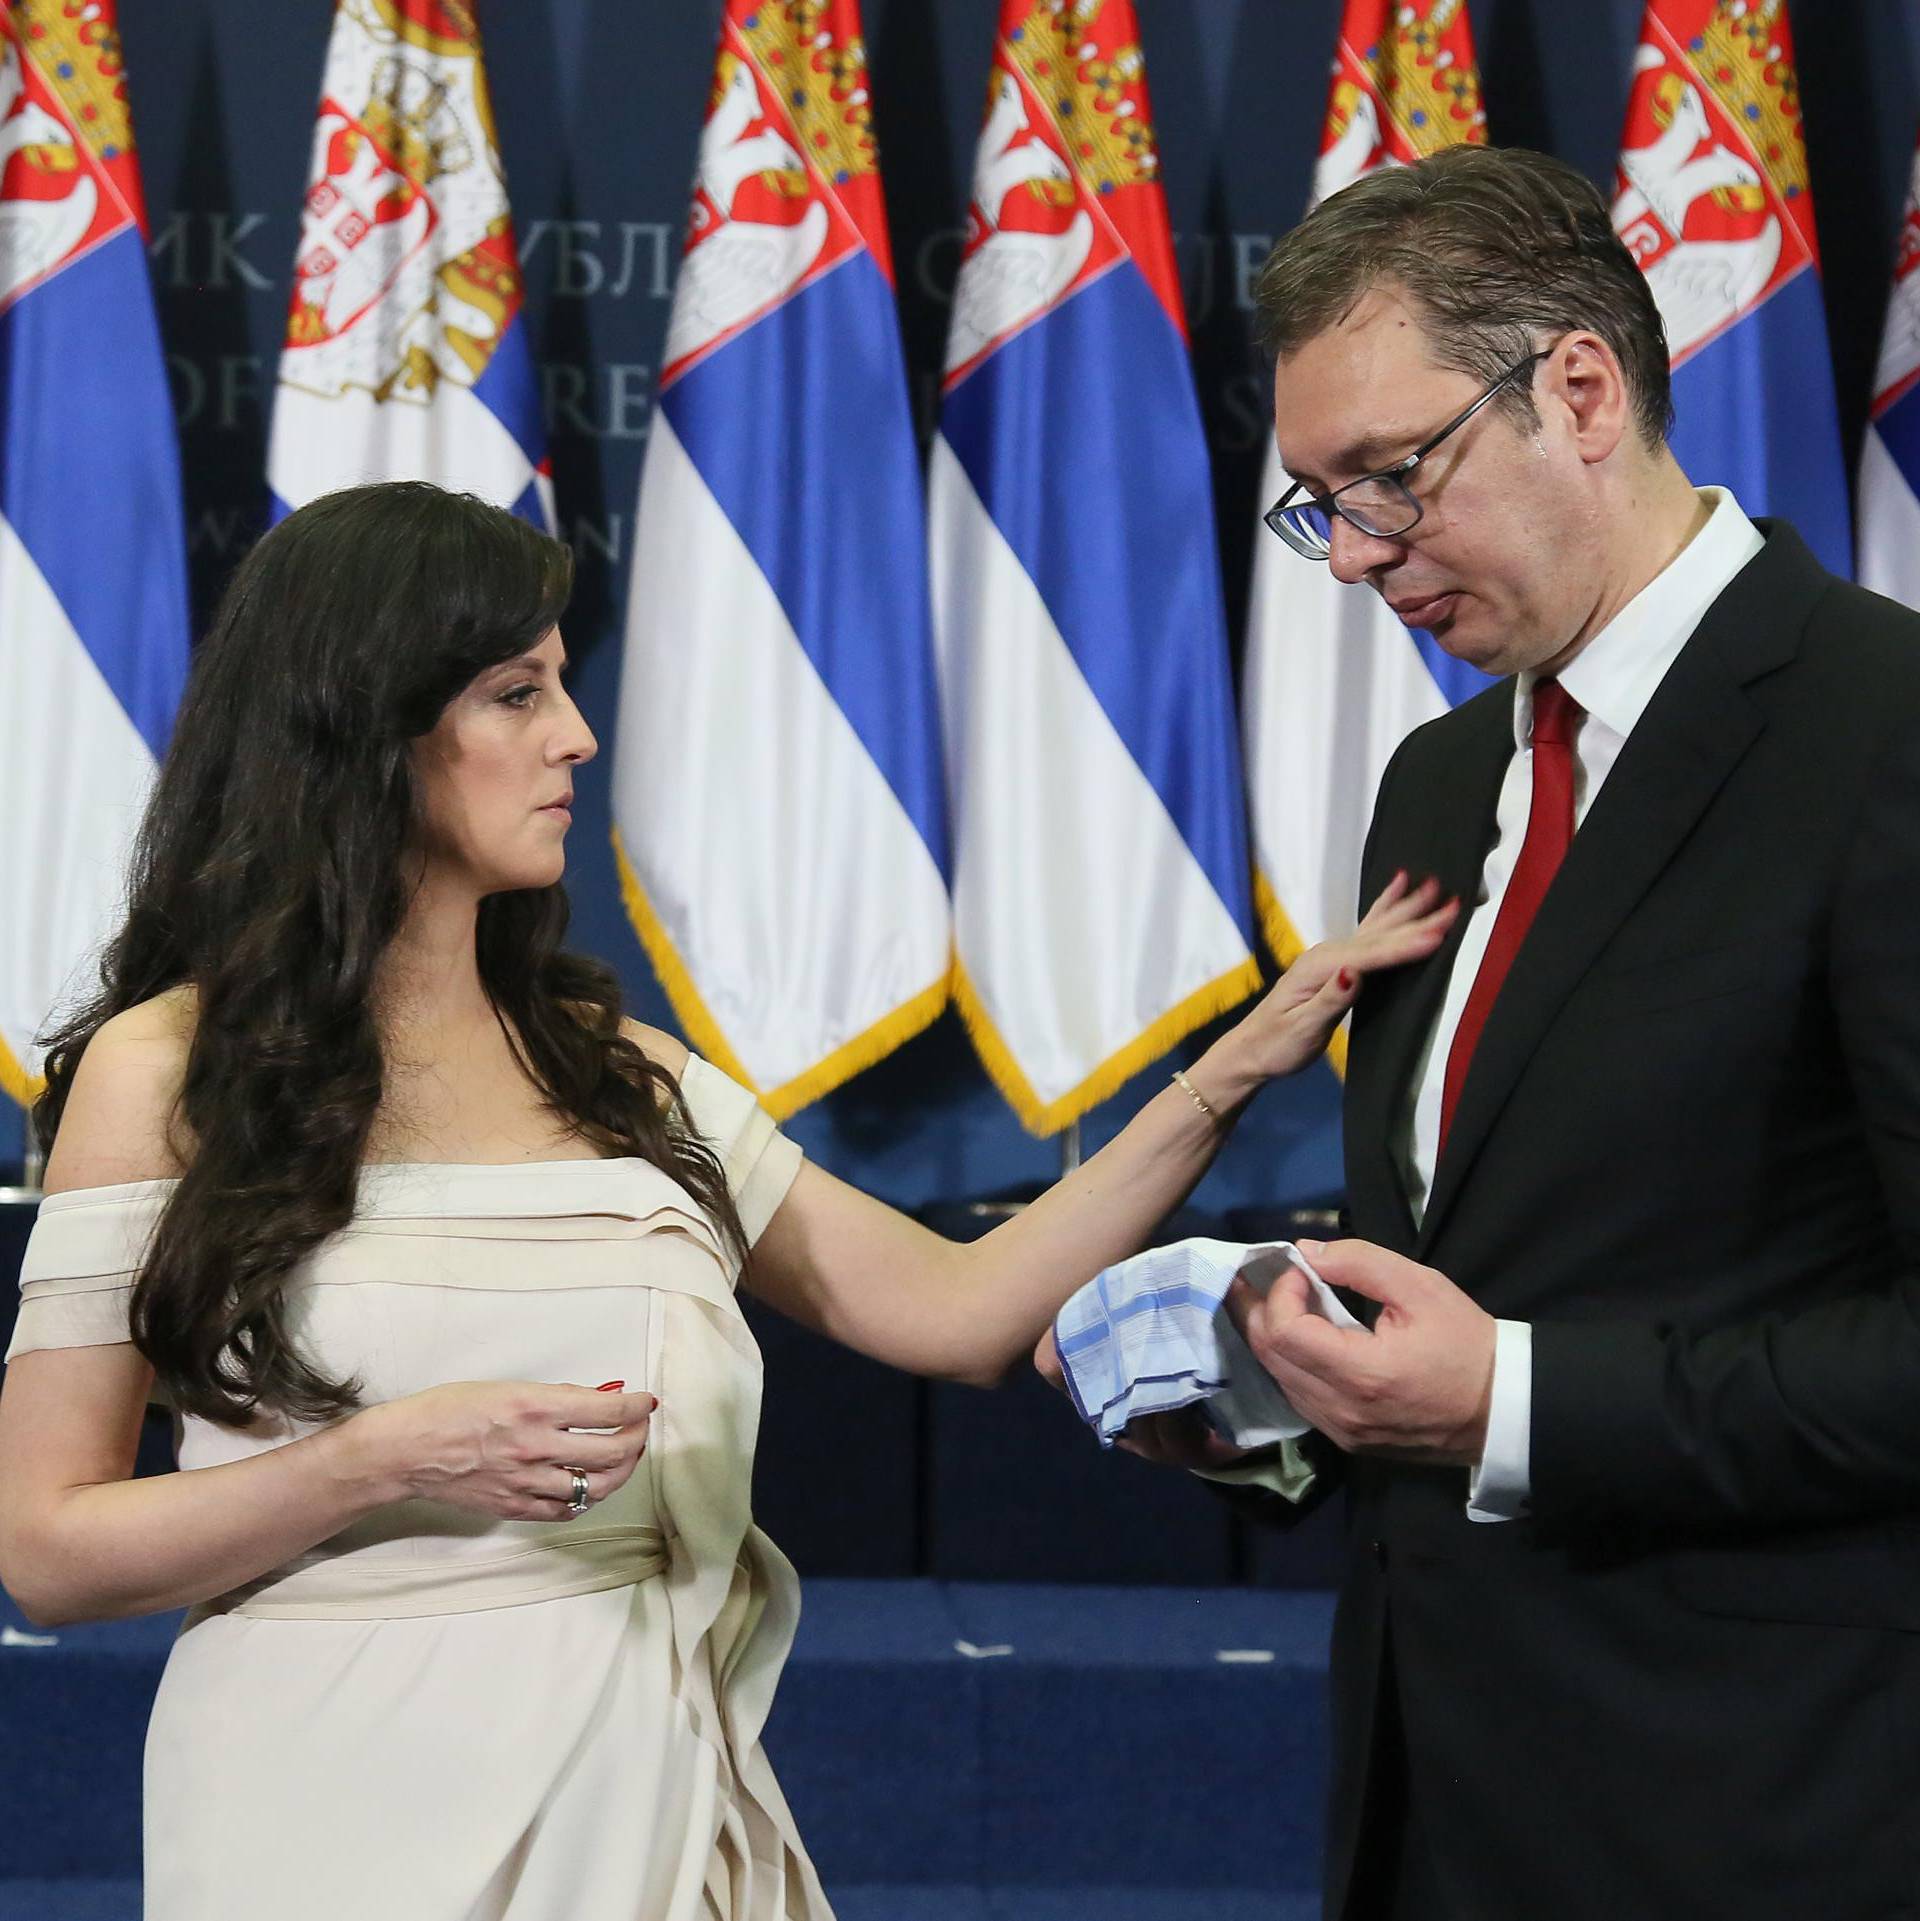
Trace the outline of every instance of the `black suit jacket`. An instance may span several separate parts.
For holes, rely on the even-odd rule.
[[[1574,840],[1485,1027],[1417,1233],[1391,1156],[1423,1038],[1435,1019],[1460,932],[1428,963],[1366,984],[1352,1029],[1345,1121],[1353,1231],[1441,1269],[1492,1313],[1533,1323],[1531,1517],[1496,1526],[1464,1518],[1465,1473],[1346,1460],[1353,1544],[1334,1637],[1335,1749],[1326,1911],[1341,1915],[1362,1829],[1388,1632],[1411,1766],[1457,1921],[1845,1921],[1920,1916],[1920,617],[1830,577],[1786,525],[1762,523],[1767,545],[1714,603],[1647,708]],[[1384,776],[1366,853],[1363,899],[1400,866],[1474,896],[1512,743],[1510,681],[1410,736]]]

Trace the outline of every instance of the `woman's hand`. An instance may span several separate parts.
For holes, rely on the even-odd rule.
[[[1318,944],[1302,953],[1254,1008],[1214,1046],[1227,1058],[1218,1063],[1243,1081],[1248,1094],[1264,1081],[1297,1072],[1320,1057],[1357,997],[1362,979],[1369,974],[1427,957],[1441,945],[1459,912],[1458,897],[1442,899],[1439,883],[1430,878],[1413,887],[1403,870],[1386,886],[1351,937]]]
[[[338,1432],[387,1502],[421,1497],[501,1518],[558,1521],[570,1519],[571,1469],[586,1474],[588,1501],[597,1505],[627,1482],[645,1449],[656,1397],[645,1391],[605,1392],[573,1385],[475,1382],[441,1386],[360,1411],[344,1422]]]

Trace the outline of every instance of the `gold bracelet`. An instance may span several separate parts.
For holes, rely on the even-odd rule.
[[[1175,1069],[1171,1075],[1171,1080],[1185,1091],[1206,1118],[1217,1128],[1221,1125],[1218,1114],[1193,1085],[1183,1070]]]

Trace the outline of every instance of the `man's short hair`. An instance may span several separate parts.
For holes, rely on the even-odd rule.
[[[1345,316],[1369,290],[1388,284],[1406,293],[1422,321],[1436,362],[1491,382],[1547,337],[1585,329],[1606,342],[1620,361],[1642,439],[1650,448],[1662,444],[1672,424],[1670,361],[1664,326],[1648,281],[1612,227],[1607,203],[1583,174],[1550,156],[1523,150],[1459,145],[1407,166],[1384,167],[1327,198],[1277,244],[1254,282],[1255,335],[1271,359],[1283,360]],[[1539,420],[1524,383],[1515,382],[1494,402],[1529,431]]]

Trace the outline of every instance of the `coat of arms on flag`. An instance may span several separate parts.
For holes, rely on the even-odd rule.
[[[20,7],[14,20],[0,17],[0,311],[48,279],[81,254],[140,223],[140,199],[123,67],[108,19],[78,22],[56,8]]]
[[[1797,86],[1783,34],[1782,7],[1715,0],[1707,6],[1650,10],[1638,53],[1612,209],[1615,227],[1642,267],[1657,298],[1676,368],[1817,259]],[[1688,11],[1702,15],[1691,34],[1678,17]]]
[[[1137,47],[1119,49],[1121,59],[1100,61],[1094,95],[1076,124],[1072,94],[1052,101],[1063,80],[1077,81],[1079,63],[1059,11],[1039,7],[1003,41],[1007,56],[992,72],[986,121],[978,145],[962,262],[949,323],[946,384],[961,380],[988,351],[1127,255],[1124,241],[1099,204],[1118,184],[1143,185],[1155,179],[1158,154],[1138,103],[1121,101],[1125,78],[1139,66]],[[1075,161],[1093,169],[1095,182],[1082,180]]]
[[[836,266],[864,243],[843,195],[813,192],[804,145],[842,191],[875,174],[876,154],[869,115],[807,115],[809,83],[856,77],[855,69],[843,69],[848,49],[828,35],[824,65],[809,59],[808,34],[776,4],[727,22],[701,140],[683,260],[676,285],[659,385],[664,389],[704,357],[805,284]],[[782,103],[772,79],[785,71],[792,74]],[[795,115],[808,119],[812,137],[802,133]]]
[[[1213,528],[1209,458],[1195,398],[1142,54],[1130,0],[1004,0],[950,325],[942,414],[929,480],[932,577],[955,837],[955,995],[988,1071],[1029,1128],[1046,1134],[1067,1125],[1184,1035],[1254,989],[1244,820]]]
[[[315,127],[279,380],[269,467],[277,502],[286,509],[356,480],[422,478],[472,491],[552,527],[551,487],[521,311],[524,294],[472,0],[340,0],[333,25]]]
[[[1790,29],[1785,0],[1648,0],[1611,206],[1614,226],[1645,272],[1661,312],[1674,371],[1672,451],[1695,482],[1729,485],[1749,513],[1785,513],[1828,568],[1845,574],[1851,561],[1847,498],[1818,270],[1818,251]]]

